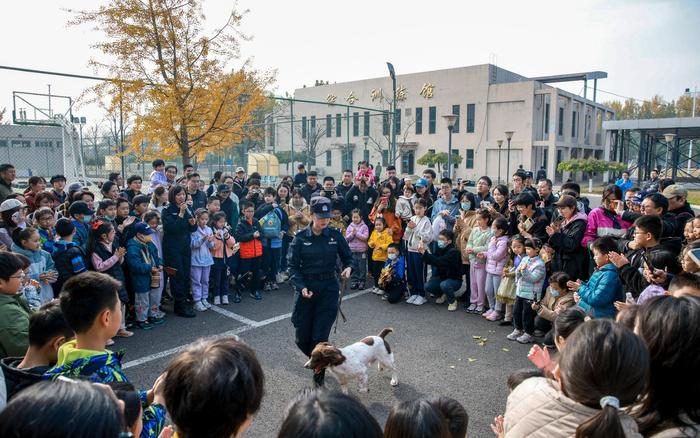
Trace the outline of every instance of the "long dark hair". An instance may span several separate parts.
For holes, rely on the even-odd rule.
[[[393,212],[395,211],[396,202],[396,198],[393,190],[389,184],[385,183],[380,187],[378,191],[379,193],[375,202],[374,206],[376,209],[379,205],[382,197],[383,197],[382,192],[384,189],[388,189],[390,191],[387,204],[386,211]]]
[[[697,398],[700,393],[700,380],[696,375],[700,367],[700,307],[700,297],[684,296],[677,298],[669,296],[660,296],[653,298],[638,308],[637,323],[639,337],[646,343],[651,359],[650,385],[640,407],[635,414],[641,433],[648,435],[657,432],[661,425],[667,426],[669,422],[677,427],[700,423],[700,406]]]
[[[625,433],[620,420],[619,408],[630,406],[635,403],[640,395],[644,394],[649,374],[649,354],[642,340],[630,330],[606,318],[587,322],[578,327],[567,340],[566,348],[562,351],[559,363],[561,376],[561,390],[568,398],[594,409],[601,409],[598,413],[579,425],[576,430],[576,438],[590,437],[625,438]],[[608,404],[601,406],[603,397],[615,397],[619,402],[619,407]]]
[[[424,437],[439,438],[451,438],[449,427],[445,417],[432,405],[427,400],[420,399],[403,402],[393,407],[386,421],[384,436],[386,438],[420,438]]]

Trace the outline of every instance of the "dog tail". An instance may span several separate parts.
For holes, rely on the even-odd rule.
[[[378,336],[383,339],[389,334],[393,332],[393,328],[384,328],[380,333]]]

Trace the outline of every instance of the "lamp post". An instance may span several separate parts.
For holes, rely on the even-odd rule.
[[[697,85],[692,93],[689,88],[685,88],[685,94],[693,94],[692,108],[692,112],[691,117],[695,117],[696,102],[696,98],[698,94]],[[691,165],[693,154],[693,139],[691,139],[689,143],[689,147],[688,160],[687,169],[689,173],[691,169]]]
[[[663,135],[667,144],[667,148],[665,160],[665,174],[666,178],[669,178],[669,153],[671,149],[671,145],[675,137],[675,133],[668,133]]]
[[[395,130],[396,126],[396,79],[395,70],[393,64],[387,61],[387,65],[392,82],[391,118],[390,116],[391,123],[390,127],[391,131],[391,144],[389,158],[390,164],[394,165],[396,156],[396,134]]]
[[[369,138],[368,136],[363,136],[362,139],[363,139],[364,147],[363,160],[367,160],[368,162],[369,158],[367,152],[367,146]]]
[[[512,136],[513,138],[514,131],[505,131],[505,133],[507,141],[507,159],[506,174],[506,178],[510,178],[508,177],[510,170],[510,160],[511,142]]]
[[[453,129],[458,115],[452,114],[448,115],[442,115],[443,119],[446,121],[449,133],[448,142],[448,154],[447,171],[447,175],[451,180],[453,171],[452,166],[452,135]]]
[[[501,179],[501,151],[503,140],[497,140],[498,150],[498,178],[497,180],[500,185]]]

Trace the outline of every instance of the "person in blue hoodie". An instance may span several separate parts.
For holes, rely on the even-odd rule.
[[[162,262],[158,255],[158,250],[150,238],[154,231],[146,222],[139,222],[134,225],[135,236],[127,242],[127,250],[125,260],[129,268],[129,274],[135,297],[135,305],[136,327],[145,330],[149,330],[154,326],[162,323],[163,319],[154,313],[160,303],[156,303],[160,294],[160,273],[162,269]]]
[[[441,216],[445,222],[447,230],[452,230],[454,226],[456,219],[459,215],[459,210],[460,204],[458,199],[452,191],[452,180],[446,177],[441,179],[440,184],[441,182],[440,196],[433,202],[431,221],[433,221],[439,216]]]
[[[64,283],[71,277],[87,270],[86,255],[85,251],[73,241],[76,230],[72,222],[67,219],[63,218],[58,220],[55,227],[59,240],[52,244],[53,251],[51,255],[58,273],[58,277],[53,286],[54,297],[58,297]]]
[[[289,227],[288,215],[276,202],[276,193],[275,189],[268,187],[265,191],[263,197],[264,203],[259,206],[255,212],[254,217],[259,223],[261,227],[261,239],[263,250],[263,262],[262,271],[265,277],[264,286],[265,291],[275,290],[279,289],[276,279],[279,269],[279,262],[282,245],[282,238]]]
[[[579,280],[575,282],[569,281],[566,286],[575,291],[574,298],[578,306],[591,316],[595,318],[615,318],[616,310],[614,306],[614,301],[624,301],[623,287],[616,266],[610,262],[609,254],[617,249],[615,241],[611,236],[605,236],[595,240],[592,245],[593,255],[596,267],[588,282],[583,283]]]
[[[379,280],[379,285],[385,292],[384,299],[393,304],[399,302],[407,292],[405,271],[406,267],[404,256],[400,255],[400,245],[397,243],[390,243],[387,249],[387,260],[381,272]]]
[[[76,231],[74,242],[83,249],[87,249],[87,245],[89,234],[89,225],[92,219],[94,212],[85,201],[75,201],[70,206],[68,211]]]

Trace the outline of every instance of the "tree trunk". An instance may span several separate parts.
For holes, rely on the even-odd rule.
[[[184,122],[182,122],[180,128],[180,146],[182,162],[182,166],[190,164],[189,142],[187,128]]]

